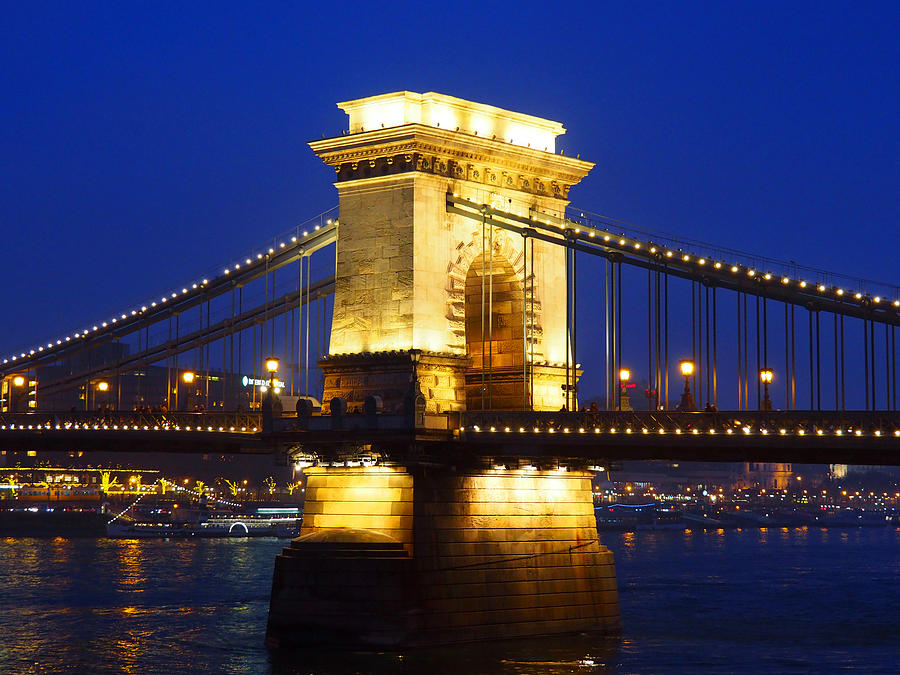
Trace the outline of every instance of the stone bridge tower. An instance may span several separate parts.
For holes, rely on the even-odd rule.
[[[448,211],[448,195],[508,212],[563,214],[569,187],[585,175],[592,164],[554,154],[554,138],[563,131],[561,124],[441,95],[398,92],[339,104],[350,115],[350,133],[310,144],[336,170],[340,209],[334,317],[329,355],[322,363],[326,376],[324,401],[340,396],[357,410],[368,395],[381,395],[386,412],[395,412],[419,385],[429,413],[479,408],[486,392],[489,408],[521,408],[526,390],[535,408],[559,410],[565,399],[566,323],[565,248],[529,238],[526,253],[521,236]],[[477,458],[442,434],[418,436],[411,426],[375,440],[360,428],[347,432],[337,427],[304,441],[304,451],[329,457],[308,469],[301,535],[276,559],[267,635],[271,646],[322,644],[364,649],[440,644],[585,631],[615,632],[620,624],[613,555],[598,540],[589,472],[576,464],[561,467],[557,458]],[[356,448],[369,442],[390,458],[373,465],[359,461]],[[481,386],[484,362],[490,362],[489,390]]]
[[[532,239],[526,246],[522,237],[446,211],[448,194],[518,214],[545,213],[563,217],[569,188],[585,176],[594,164],[555,153],[555,138],[566,131],[560,123],[435,93],[397,92],[339,103],[349,117],[349,133],[309,144],[336,172],[340,209],[335,302],[329,354],[322,363],[325,374],[324,402],[341,395],[354,410],[371,394],[383,397],[386,412],[398,409],[416,377],[429,413],[468,409],[532,407],[537,410],[558,410],[565,402],[566,322],[565,253],[562,247]],[[490,372],[488,391],[482,386],[483,369]]]

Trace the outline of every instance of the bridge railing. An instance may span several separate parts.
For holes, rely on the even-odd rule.
[[[261,414],[253,412],[141,412],[121,411],[99,412],[57,412],[44,411],[25,413],[0,413],[0,429],[78,429],[147,430],[187,430],[255,433],[261,429]]]
[[[705,434],[838,435],[851,435],[900,436],[900,413],[871,411],[720,411],[698,412],[656,411],[586,411],[579,412],[477,411],[460,413],[460,425],[463,431],[518,431],[553,433],[690,434]]]

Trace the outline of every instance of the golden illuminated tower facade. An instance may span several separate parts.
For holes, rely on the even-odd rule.
[[[525,385],[535,409],[558,410],[565,400],[566,324],[565,252],[562,247],[536,240],[525,254],[523,237],[447,212],[447,194],[525,216],[544,213],[563,217],[569,188],[585,176],[594,164],[555,153],[555,138],[566,130],[559,123],[435,93],[396,92],[337,104],[350,116],[348,133],[309,144],[336,172],[340,209],[334,313],[328,358],[322,363],[326,376],[324,402],[341,395],[353,410],[371,393],[382,397],[388,412],[400,406],[413,376],[418,378],[428,413],[480,408],[482,356],[486,352],[493,384],[490,396],[493,408],[521,408]],[[529,360],[529,384],[523,384],[523,360]],[[490,288],[486,303],[483,288]]]

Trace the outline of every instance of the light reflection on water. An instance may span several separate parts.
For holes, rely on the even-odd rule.
[[[274,557],[287,542],[271,539],[154,540],[60,539],[0,539],[0,673],[38,672],[65,673],[149,672],[294,673],[561,673],[739,671],[805,672],[857,667],[868,672],[888,672],[896,666],[900,627],[895,610],[900,604],[900,529],[864,528],[844,531],[803,528],[770,530],[755,529],[672,532],[602,533],[601,538],[616,554],[623,619],[622,641],[583,636],[497,643],[395,654],[284,652],[269,654],[263,643]]]

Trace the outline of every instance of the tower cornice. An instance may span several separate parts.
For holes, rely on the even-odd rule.
[[[565,199],[571,186],[579,182],[594,166],[592,162],[476,135],[415,123],[355,133],[310,142],[310,146],[323,161],[335,168],[338,182],[416,171],[480,183],[484,185]]]

